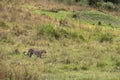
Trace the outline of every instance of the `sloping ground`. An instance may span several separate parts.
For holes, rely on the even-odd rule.
[[[76,18],[77,18],[84,21],[88,22],[88,23],[101,25],[113,27],[120,27],[120,18],[118,17],[112,16],[108,14],[103,13],[98,11],[80,11],[82,12],[78,12],[73,15],[73,18],[76,14]]]
[[[20,0],[19,3],[15,1],[9,3],[5,3],[1,2],[0,7],[1,12],[0,13],[0,80],[119,80],[120,78],[119,73],[120,75],[120,33],[119,25],[118,21],[119,19],[115,17],[98,11],[94,11],[90,9],[87,11],[71,12],[72,8],[68,6],[60,4],[71,9],[63,10],[59,9],[56,10],[51,8],[52,6],[57,8],[60,5],[53,3],[49,3],[42,0],[35,2],[31,0],[26,2],[30,2],[25,4],[24,0]],[[43,55],[42,58],[37,58],[34,54],[31,59],[26,55],[29,48],[45,49],[47,52],[47,54]],[[42,5],[44,7],[40,8],[38,4]],[[44,6],[49,4],[49,7]],[[21,4],[20,1],[24,1]]]

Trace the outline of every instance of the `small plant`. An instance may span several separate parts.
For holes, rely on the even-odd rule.
[[[102,22],[100,21],[99,20],[98,25],[102,25]]]

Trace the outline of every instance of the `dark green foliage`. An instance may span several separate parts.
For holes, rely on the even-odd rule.
[[[63,70],[76,71],[78,71],[80,69],[79,66],[71,65],[66,65],[62,67]]]
[[[102,25],[102,22],[100,21],[99,20],[98,25]]]

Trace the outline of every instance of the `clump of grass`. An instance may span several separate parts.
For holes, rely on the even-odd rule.
[[[76,39],[80,39],[84,41],[86,40],[84,36],[83,37],[83,33],[82,35],[81,32],[76,31],[72,30],[72,32],[70,29],[60,28],[59,27],[55,28],[53,25],[49,24],[50,25],[45,25],[37,26],[37,37],[40,38],[53,39],[59,40],[61,38],[67,38]]]
[[[112,43],[114,41],[114,37],[112,35],[108,34],[101,34],[100,38],[100,42],[108,42]]]
[[[72,39],[73,38],[80,39],[84,41],[86,41],[85,37],[81,32],[73,31],[75,32],[71,32]]]
[[[97,67],[103,68],[108,65],[107,62],[103,61],[99,61],[98,63],[97,61]]]
[[[57,29],[54,28],[54,26],[49,24],[50,25],[42,25],[37,27],[37,33],[38,37],[42,37],[42,36],[48,38],[53,38],[58,39],[62,37],[66,37],[68,33],[67,31],[61,28]],[[46,37],[46,36],[47,36],[48,37]]]
[[[0,27],[4,29],[8,29],[9,27],[9,26],[6,22],[2,21],[0,21]]]
[[[120,69],[120,60],[117,60],[116,63],[116,67],[119,71]]]
[[[56,32],[52,25],[41,25],[43,26],[38,26],[37,29],[37,33],[38,37],[47,36],[46,38],[53,38],[57,37],[55,38],[59,37],[58,33]]]
[[[61,66],[63,67],[61,68],[62,70],[71,71],[78,71],[80,69],[79,66],[70,64],[68,65]]]

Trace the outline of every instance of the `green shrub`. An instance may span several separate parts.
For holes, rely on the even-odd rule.
[[[102,22],[100,21],[99,20],[98,25],[102,25]]]

